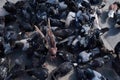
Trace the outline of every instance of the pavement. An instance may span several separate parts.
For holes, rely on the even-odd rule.
[[[101,37],[104,43],[105,47],[109,49],[109,50],[113,50],[115,46],[117,43],[118,42],[120,41],[120,28],[115,28],[114,26],[115,22],[114,19],[108,19],[107,16],[108,9],[109,5],[116,1],[120,1],[120,0],[107,0],[107,2],[105,8],[103,8],[103,10],[102,17],[99,19],[100,25],[101,28],[108,27],[111,29],[103,35]],[[108,80],[120,80],[119,76],[115,73],[115,71],[108,67],[112,64],[108,64],[104,66],[100,69],[99,70],[100,73],[104,75],[106,75],[104,76],[110,79]],[[71,71],[69,74],[59,79],[60,80],[76,80],[75,74],[74,71]],[[2,8],[3,4],[4,6],[5,0],[0,0],[0,16],[7,14],[7,12]],[[56,67],[52,65],[48,65],[48,67],[50,70],[50,72]],[[15,2],[19,0],[17,0],[10,0],[8,1]]]
[[[107,0],[106,6],[103,8],[103,12],[100,19],[99,18],[100,26],[101,28],[108,27],[110,30],[100,37],[103,39],[103,40],[105,47],[110,50],[114,50],[114,48],[116,45],[120,40],[120,28],[115,28],[114,24],[115,26],[115,20],[111,18],[111,19],[107,17],[108,11],[108,9],[109,5],[116,1],[119,1],[120,3],[120,0]]]

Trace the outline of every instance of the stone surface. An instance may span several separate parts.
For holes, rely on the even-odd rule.
[[[103,10],[102,19],[100,19],[100,25],[102,28],[105,27],[109,27],[110,29],[110,31],[109,31],[103,35],[102,34],[102,38],[106,47],[111,50],[114,48],[118,41],[120,41],[120,29],[115,28],[113,25],[114,25],[114,21],[106,18],[107,16],[108,8],[109,4],[113,3],[115,1],[120,1],[118,0],[107,0],[107,3],[104,9]],[[104,76],[110,79],[108,80],[120,80],[120,79],[114,71],[115,70],[110,69],[112,68],[107,68],[111,65],[108,66],[108,64],[106,65],[98,71],[103,74],[104,75],[106,75]],[[71,71],[70,74],[67,75],[59,79],[60,80],[76,80],[75,77],[74,71]],[[2,8],[3,4],[4,6],[5,0],[0,0],[0,16],[7,14],[7,12]],[[48,65],[48,67],[50,70],[51,72],[52,70],[52,69],[56,68],[55,67],[51,65]],[[14,2],[19,1],[17,0],[8,0]]]

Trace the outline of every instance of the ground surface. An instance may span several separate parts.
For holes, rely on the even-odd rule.
[[[112,50],[117,43],[119,40],[120,42],[120,29],[118,29],[113,26],[114,24],[114,20],[105,18],[107,17],[108,8],[109,4],[113,3],[115,1],[120,1],[118,0],[106,0],[108,1],[104,9],[103,10],[102,18],[100,20],[100,25],[103,29],[103,27],[108,27],[111,29],[109,31],[102,36],[102,38],[106,47],[111,50]],[[100,74],[101,73],[110,80],[120,80],[120,79],[114,71],[115,70],[112,70],[110,66],[112,64],[109,63],[100,69],[99,70]],[[58,80],[76,80],[75,76],[74,71],[72,71],[67,75],[65,76]],[[0,0],[0,16],[3,15],[7,14],[7,13],[2,7],[5,2],[5,0]],[[56,67],[52,65],[48,65],[48,67],[50,70],[50,72]],[[18,0],[10,0],[9,1],[15,2]]]
[[[115,22],[114,19],[108,19],[107,17],[108,9],[109,5],[116,1],[120,1],[120,0],[107,0],[107,4],[106,5],[104,9],[103,7],[103,11],[102,16],[100,20],[100,26],[103,27],[107,27],[111,29],[101,37],[103,38],[103,39],[106,47],[110,50],[113,50],[115,46],[120,40],[120,28],[115,28],[114,26]]]

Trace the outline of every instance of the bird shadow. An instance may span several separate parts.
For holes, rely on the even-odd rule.
[[[115,28],[111,28],[107,33],[105,36],[106,39],[107,37],[116,35],[120,33],[120,28],[117,28],[113,27]]]
[[[107,11],[103,11],[100,17],[101,23],[104,24],[106,23],[108,15],[108,12]]]

